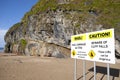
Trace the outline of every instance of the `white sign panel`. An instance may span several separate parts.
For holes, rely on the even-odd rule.
[[[114,43],[115,45],[114,40],[114,29],[109,29],[105,30],[93,32],[83,34],[71,36],[71,57],[74,58],[87,60],[94,61],[102,62],[106,63],[110,63],[115,64],[115,48]]]

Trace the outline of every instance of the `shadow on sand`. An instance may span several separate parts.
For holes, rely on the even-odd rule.
[[[96,66],[96,74],[99,73],[103,74],[100,79],[101,80],[103,80],[104,76],[107,75],[107,67]],[[110,76],[112,76],[112,80],[115,80],[115,77],[119,77],[120,71],[120,69],[110,68]],[[86,73],[86,77],[87,75],[88,74],[91,72],[94,72],[94,67],[91,68],[87,70],[89,71]],[[94,78],[94,75],[92,75],[89,80],[93,80],[91,79]],[[77,79],[78,80],[79,80],[84,77],[82,76]]]

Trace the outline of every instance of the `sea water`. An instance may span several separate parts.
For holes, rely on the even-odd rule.
[[[4,48],[0,47],[0,52],[4,52]]]

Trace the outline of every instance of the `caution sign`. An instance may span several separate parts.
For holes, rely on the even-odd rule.
[[[86,56],[87,58],[86,52],[85,48],[86,50],[86,34],[81,34],[77,35],[71,36],[71,58],[84,59]]]
[[[96,61],[100,62],[107,63],[115,64],[115,48],[114,33],[114,29],[108,29],[106,30],[98,31],[87,33],[87,36],[86,36],[88,40],[87,40],[86,44],[89,44],[86,46],[90,48],[88,50],[88,54],[89,52],[87,60]]]
[[[92,61],[96,61],[100,62],[107,63],[115,64],[115,43],[114,39],[115,41],[114,34],[114,29],[108,29],[106,30],[97,31],[93,32],[87,33],[77,35],[71,36],[71,57],[74,58],[88,60]]]
[[[93,59],[95,56],[96,55],[94,51],[92,50],[90,50],[90,52],[88,54],[91,59]]]

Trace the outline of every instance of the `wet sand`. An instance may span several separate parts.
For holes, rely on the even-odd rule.
[[[64,59],[52,58],[43,58],[32,56],[18,56],[14,54],[1,54],[0,52],[0,80],[74,80],[74,59],[68,58]],[[96,65],[97,67],[96,80],[106,80],[107,78],[107,74],[106,65],[108,64],[102,63],[98,63],[97,61]],[[120,63],[115,63],[117,64],[110,64],[110,80],[120,80]],[[94,80],[93,63],[94,62],[88,61],[86,61],[86,80]],[[83,80],[82,70],[83,70],[82,60],[77,60],[77,80]]]

